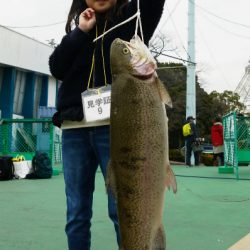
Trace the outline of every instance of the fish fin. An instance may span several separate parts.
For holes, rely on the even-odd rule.
[[[153,243],[152,250],[165,250],[166,248],[166,239],[164,231],[164,228],[162,224],[158,229],[155,236]]]
[[[116,200],[117,198],[116,189],[115,178],[114,174],[113,167],[111,160],[110,160],[107,167],[107,171],[105,183],[106,185],[106,190],[107,194],[109,194],[113,195]]]
[[[170,96],[165,86],[157,76],[156,81],[157,86],[159,93],[160,97],[163,103],[167,105],[172,108],[172,101]]]
[[[167,169],[166,185],[168,188],[169,190],[170,188],[170,186],[175,194],[177,191],[177,184],[175,176],[171,168],[169,163],[168,162]]]

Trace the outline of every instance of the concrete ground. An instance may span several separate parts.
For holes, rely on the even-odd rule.
[[[166,231],[168,250],[225,250],[237,241],[250,232],[250,167],[241,167],[239,176],[246,180],[236,180],[233,174],[219,174],[216,167],[199,167],[187,168],[183,166],[173,166],[174,171],[177,177],[178,191],[175,196],[171,191],[166,191],[166,198],[163,221]],[[17,180],[0,182],[0,250],[67,250],[66,238],[64,233],[65,215],[66,208],[65,203],[63,174],[47,180]],[[99,171],[96,176],[96,188],[94,200],[94,215],[92,223],[92,250],[117,250],[114,231],[111,223],[107,215],[107,204],[102,175]]]

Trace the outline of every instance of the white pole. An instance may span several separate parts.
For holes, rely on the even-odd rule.
[[[188,5],[188,61],[190,61],[187,66],[187,77],[186,98],[186,117],[191,116],[196,117],[196,94],[195,73],[195,64],[191,62],[195,62],[195,0],[188,0],[189,4]]]
[[[195,0],[188,0],[188,59],[186,60],[190,61],[187,66],[187,75],[186,96],[186,119],[188,116],[192,116],[196,118],[196,93],[195,64],[191,62],[195,62]],[[192,166],[194,163],[194,156],[192,151],[191,162]]]

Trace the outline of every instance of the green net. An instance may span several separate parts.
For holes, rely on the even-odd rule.
[[[236,174],[238,179],[238,165],[248,165],[250,162],[250,116],[237,115],[235,112],[233,112],[223,117],[224,137],[224,152],[225,166],[231,166],[236,168]]]
[[[241,150],[250,150],[250,140],[249,142],[250,136],[250,117],[238,116],[237,118],[236,116],[237,126],[237,133],[238,149]]]
[[[0,155],[11,155],[14,157],[22,155],[27,160],[31,160],[34,155],[36,151],[46,152],[49,156],[51,160],[53,166],[62,166],[61,139],[61,130],[55,127],[52,123],[50,119],[2,119],[0,126]]]

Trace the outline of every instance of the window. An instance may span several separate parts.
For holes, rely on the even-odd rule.
[[[34,100],[33,117],[36,118],[37,118],[39,105],[40,104],[40,100],[42,85],[42,76],[38,75],[37,74],[35,82],[34,95]]]
[[[26,81],[25,83],[26,77],[26,76],[25,72],[19,71],[17,71],[16,74],[15,85],[14,100],[13,109],[13,113],[18,115],[22,115],[22,111],[24,95],[25,87]]]
[[[1,95],[1,91],[3,83],[2,84],[3,80],[3,68],[0,67],[0,97]],[[1,117],[1,102],[0,104],[0,119]]]
[[[1,92],[1,91],[3,83],[2,84],[3,80],[3,68],[0,67],[0,94]]]

